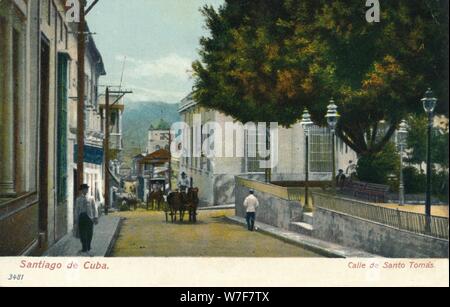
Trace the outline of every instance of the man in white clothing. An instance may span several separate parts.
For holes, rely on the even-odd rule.
[[[253,231],[255,228],[256,211],[259,206],[259,202],[257,198],[254,195],[254,191],[250,189],[249,193],[250,195],[244,200],[244,204],[243,204],[246,209],[246,218],[248,229],[249,231]]]
[[[184,192],[187,193],[187,191],[190,185],[190,181],[185,172],[182,172],[181,177],[178,182],[177,185],[180,192]]]
[[[76,200],[74,218],[75,216],[75,222],[82,245],[82,249],[79,253],[90,253],[91,249],[91,240],[92,242],[94,224],[98,224],[98,212],[94,200],[87,196],[90,187],[86,184],[82,184],[80,188],[81,194]]]

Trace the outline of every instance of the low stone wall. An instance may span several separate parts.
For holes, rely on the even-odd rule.
[[[291,220],[301,216],[302,212],[302,208],[299,201],[290,201],[277,196],[276,193],[269,193],[272,187],[277,190],[281,187],[279,187],[268,184],[257,182],[258,185],[264,185],[264,191],[255,189],[255,196],[258,198],[260,205],[257,211],[256,220],[277,227],[288,230]],[[245,217],[246,211],[242,204],[249,193],[250,188],[243,183],[242,180],[237,179],[241,177],[236,177],[235,199],[236,207],[236,215],[240,217]],[[245,179],[250,182],[252,180]]]
[[[397,258],[448,258],[449,254],[448,252],[449,244],[448,240],[436,238],[399,229],[382,224],[326,209],[318,207],[320,204],[315,204],[316,209],[314,214],[313,231],[313,236],[317,238],[350,247],[364,250],[368,252],[386,257]]]

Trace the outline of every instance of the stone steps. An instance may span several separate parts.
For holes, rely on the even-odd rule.
[[[291,220],[291,222],[289,226],[289,230],[297,233],[305,235],[312,236],[313,230],[313,213],[311,212],[305,212],[300,216],[296,218]]]
[[[291,222],[289,226],[289,230],[291,231],[305,235],[312,236],[313,228],[314,227],[310,224],[302,222]]]
[[[302,222],[312,225],[313,225],[313,213],[311,212],[306,212],[308,213],[303,213],[302,220]]]

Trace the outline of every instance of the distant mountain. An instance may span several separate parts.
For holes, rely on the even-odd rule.
[[[125,111],[123,117],[123,134],[124,150],[122,153],[123,161],[129,166],[130,159],[141,152],[145,152],[147,146],[148,130],[151,125],[158,125],[161,119],[162,119],[170,124],[181,120],[178,111],[179,104],[173,104],[162,102],[134,102],[126,105]]]

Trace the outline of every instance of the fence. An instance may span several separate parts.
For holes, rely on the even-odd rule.
[[[408,231],[445,239],[449,239],[449,227],[448,218],[431,216],[429,220],[429,230],[427,230],[427,215],[386,208],[379,206],[344,198],[336,197],[327,194],[313,193],[314,206],[320,208],[327,209],[383,224]]]
[[[237,177],[235,182],[239,185],[244,186],[248,188],[275,196],[285,200],[294,201],[298,201],[302,202],[304,199],[304,188],[296,187],[285,187],[269,183],[265,183],[260,181],[249,179],[241,177]]]

